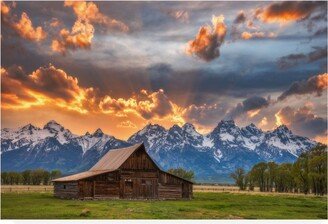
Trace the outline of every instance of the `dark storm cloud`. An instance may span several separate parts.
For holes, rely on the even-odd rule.
[[[313,138],[317,136],[326,136],[327,132],[327,119],[321,117],[315,116],[311,110],[311,108],[307,106],[305,106],[296,110],[288,106],[281,109],[275,116],[279,117],[280,121],[286,124],[294,131],[298,134],[304,135]]]
[[[221,104],[216,104],[208,105],[204,104],[204,105],[197,106],[193,104],[186,108],[186,110],[184,114],[183,115],[184,119],[194,124],[206,126],[210,125],[211,126],[216,123],[220,120],[223,119],[228,109],[227,105]]]
[[[236,24],[240,24],[245,22],[246,20],[246,16],[244,12],[242,11],[240,11],[237,16],[234,20],[233,23]]]
[[[313,62],[324,58],[327,58],[327,46],[323,47],[313,47],[314,49],[314,51],[312,51],[306,54],[302,53],[298,54],[292,54],[285,56],[282,57],[277,60],[277,64],[279,68],[283,69],[287,69],[303,63],[309,62]]]
[[[234,119],[242,114],[246,113],[246,112],[263,108],[269,106],[270,102],[270,98],[266,99],[262,97],[257,96],[253,96],[253,97],[248,98],[242,102],[237,104],[236,107],[235,107],[231,110],[229,112],[226,116],[227,119]]]
[[[281,94],[278,98],[279,101],[283,100],[290,96],[295,95],[299,95],[310,94],[314,93],[318,96],[321,96],[323,91],[327,89],[328,81],[328,74],[326,73],[324,74],[310,77],[308,80],[299,81],[295,82],[285,91]]]
[[[313,36],[315,37],[322,36],[326,36],[327,34],[327,27],[320,27],[322,28],[318,28],[315,32]]]

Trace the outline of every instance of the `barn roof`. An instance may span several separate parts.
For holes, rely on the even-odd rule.
[[[116,149],[113,149],[109,151],[91,168],[87,171],[68,176],[59,178],[52,180],[54,182],[60,182],[75,181],[84,179],[90,177],[114,171],[120,168],[123,163],[138,149],[142,147],[144,148],[144,146],[142,142],[141,144],[137,144],[129,147]],[[166,172],[161,170],[148,154],[148,156],[151,160],[157,168],[163,172],[167,173]],[[191,181],[182,178],[172,174],[169,174],[183,180],[192,183]]]
[[[83,179],[94,176],[105,173],[113,171],[114,170],[102,170],[100,171],[87,171],[83,172],[68,176],[59,178],[52,180],[55,182],[62,182],[71,181],[75,181]]]
[[[144,144],[137,144],[132,146],[124,148],[110,150],[89,170],[91,171],[110,170],[115,170],[119,168],[132,154],[135,151],[143,145]]]
[[[111,150],[106,153],[92,168],[87,171],[68,176],[60,178],[54,179],[53,182],[58,182],[75,181],[83,179],[101,174],[114,171],[118,169],[132,154],[134,152],[142,146],[144,148],[143,144],[137,144],[132,146],[124,148],[114,149]]]

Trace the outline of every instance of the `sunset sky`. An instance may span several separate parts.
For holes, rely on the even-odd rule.
[[[326,143],[327,124],[327,2],[110,2],[1,2],[1,99],[1,115],[2,127],[18,127],[30,123],[40,127],[50,120],[55,120],[77,135],[100,128],[106,133],[124,139],[149,123],[156,123],[168,128],[175,124],[182,125],[187,122],[194,124],[199,132],[208,133],[223,119],[234,119],[237,125],[244,126],[253,123],[263,130],[271,130],[282,124],[287,125],[293,132]]]

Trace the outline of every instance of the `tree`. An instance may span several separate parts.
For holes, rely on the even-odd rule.
[[[31,183],[31,170],[26,170],[22,172],[23,182],[23,184],[28,185],[32,184]]]
[[[50,174],[50,178],[51,180],[61,177],[61,175],[62,175],[60,170],[52,170]]]
[[[327,193],[327,146],[325,145],[319,144],[319,145],[312,149],[309,153],[309,159],[308,163],[309,169],[309,177],[311,181],[312,185],[312,190],[314,194],[318,195],[322,195]]]
[[[306,194],[309,192],[310,186],[309,173],[309,169],[308,154],[306,153],[302,153],[297,160],[293,165],[293,170],[292,170],[295,181],[296,184],[298,189],[305,194]]]
[[[37,170],[33,170],[31,173],[31,181],[33,185],[40,185],[43,180],[44,174],[44,170],[42,169],[35,169]]]
[[[265,173],[267,168],[267,164],[263,162],[261,162],[255,165],[254,165],[250,172],[251,174],[251,178],[253,179],[254,183],[258,185],[260,189],[260,191],[265,191],[266,183],[266,177]]]
[[[50,173],[48,171],[44,170],[43,175],[43,180],[42,181],[43,185],[48,185],[50,180]]]
[[[174,175],[190,181],[192,181],[194,178],[194,172],[191,170],[185,170],[182,168],[172,168],[168,170],[168,173],[170,173]]]
[[[268,162],[267,165],[267,191],[268,191],[272,192],[273,190],[276,176],[276,172],[278,165],[274,162]]]
[[[241,190],[245,190],[247,185],[247,180],[246,175],[244,169],[240,168],[237,168],[234,173],[232,173],[231,172],[230,177],[234,179],[236,184],[239,188]]]

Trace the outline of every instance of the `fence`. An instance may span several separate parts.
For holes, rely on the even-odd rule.
[[[51,185],[31,185],[1,185],[1,193],[5,193],[16,192],[16,193],[21,192],[53,192],[53,186]]]

